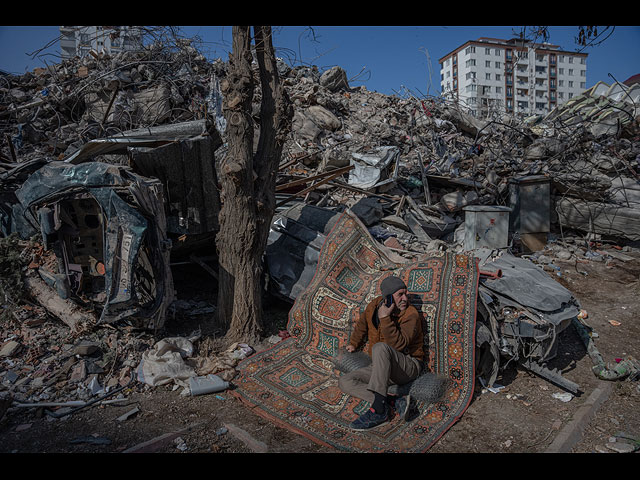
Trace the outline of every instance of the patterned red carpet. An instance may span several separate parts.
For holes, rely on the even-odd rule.
[[[297,432],[319,443],[335,447],[339,451],[362,452],[425,452],[460,418],[471,400],[474,384],[474,342],[476,302],[479,275],[477,264],[472,257],[446,252],[437,252],[415,263],[394,263],[356,218],[345,212],[325,241],[313,280],[297,299],[289,314],[288,329],[291,336],[267,350],[251,356],[239,365],[240,375],[232,382],[238,387],[232,392],[258,414],[281,426]],[[348,341],[354,321],[370,300],[379,294],[381,280],[392,273],[400,276],[408,287],[411,302],[424,314],[425,336],[429,370],[449,377],[450,385],[443,399],[435,404],[419,405],[419,415],[407,423],[395,417],[391,422],[366,432],[351,431],[349,424],[370,405],[365,402],[343,394],[337,384],[339,372],[333,368],[332,360]]]

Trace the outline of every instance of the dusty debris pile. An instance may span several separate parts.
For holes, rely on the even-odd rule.
[[[70,60],[18,76],[0,76],[0,231],[3,237],[20,234],[21,279],[31,297],[18,304],[5,294],[0,357],[1,388],[22,402],[68,402],[133,388],[144,353],[155,347],[167,316],[178,309],[169,259],[181,252],[215,276],[215,268],[189,252],[190,241],[214,241],[219,203],[216,167],[226,153],[221,87],[227,71],[224,60],[208,61],[188,40],[169,45],[156,43],[139,52],[127,52],[111,57],[101,54]],[[554,275],[553,256],[590,261],[626,262],[640,239],[640,155],[637,87],[599,85],[544,117],[517,119],[505,116],[479,121],[443,98],[418,96],[407,90],[391,96],[350,85],[346,72],[338,66],[322,72],[316,67],[291,67],[279,60],[279,71],[294,107],[293,128],[281,159],[277,189],[278,209],[272,232],[287,230],[285,218],[299,215],[301,207],[311,207],[328,218],[348,206],[381,244],[410,259],[432,250],[478,251],[484,262],[495,261],[503,251],[524,255]],[[234,366],[250,347],[235,345],[229,350],[188,360],[190,371],[202,375],[221,372],[226,380],[232,379]],[[258,129],[260,93],[257,89],[252,112]],[[277,264],[266,268],[278,286]],[[296,290],[289,284],[282,295],[294,298]],[[492,224],[480,235],[480,228],[490,216]],[[318,250],[323,237],[314,233]]]

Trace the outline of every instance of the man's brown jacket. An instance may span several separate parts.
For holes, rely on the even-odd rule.
[[[380,318],[378,327],[374,325],[373,320],[378,306],[382,300],[380,296],[371,301],[357,320],[349,343],[358,349],[368,341],[367,352],[371,356],[371,348],[375,343],[383,342],[398,351],[412,356],[422,361],[424,358],[423,335],[421,319],[417,309],[410,304],[402,313],[396,310],[389,316]]]

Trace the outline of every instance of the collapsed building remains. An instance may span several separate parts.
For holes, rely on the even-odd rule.
[[[481,260],[481,269],[490,272],[481,286],[483,329],[478,335],[480,350],[488,352],[479,369],[488,385],[493,382],[505,355],[574,392],[577,388],[543,366],[555,353],[556,337],[580,311],[576,299],[543,271],[555,272],[545,253],[596,260],[620,259],[640,241],[640,145],[638,141],[638,85],[600,83],[545,116],[521,119],[504,116],[480,121],[442,98],[419,96],[408,90],[389,96],[350,85],[345,71],[337,66],[320,73],[317,67],[291,67],[279,60],[279,72],[294,106],[293,127],[281,161],[276,192],[278,205],[264,263],[270,292],[292,302],[311,277],[320,247],[336,213],[348,207],[363,221],[374,238],[404,257],[414,259],[434,248],[469,252]],[[21,75],[0,76],[0,227],[3,237],[19,235],[34,296],[81,334],[87,326],[123,322],[135,328],[162,329],[169,310],[177,307],[170,263],[182,257],[196,262],[215,275],[215,270],[197,250],[202,245],[215,257],[214,241],[220,204],[216,168],[225,155],[225,125],[219,84],[227,72],[224,61],[208,62],[188,41],[173,46],[151,45],[143,51],[68,60]],[[5,372],[13,393],[24,398],[69,376],[88,389],[89,379],[69,366],[53,371],[39,365],[33,358],[38,374],[20,382]],[[108,386],[128,385],[140,351],[132,346],[118,373],[104,358],[90,370]],[[42,307],[14,310],[19,327],[36,326]],[[5,346],[26,336],[19,328],[1,339]],[[539,284],[537,295],[524,296],[519,284]],[[622,250],[606,249],[605,238],[615,238]],[[83,307],[77,323],[63,313]],[[527,357],[517,346],[524,338],[529,344]],[[10,372],[19,371],[16,348]],[[257,103],[252,112],[259,130]],[[102,343],[105,349],[115,341],[111,337]],[[42,339],[42,351],[51,351]]]

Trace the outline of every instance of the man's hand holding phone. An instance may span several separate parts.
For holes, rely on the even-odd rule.
[[[387,295],[383,300],[378,307],[378,318],[386,317],[390,315],[394,308],[394,303],[392,295]]]

